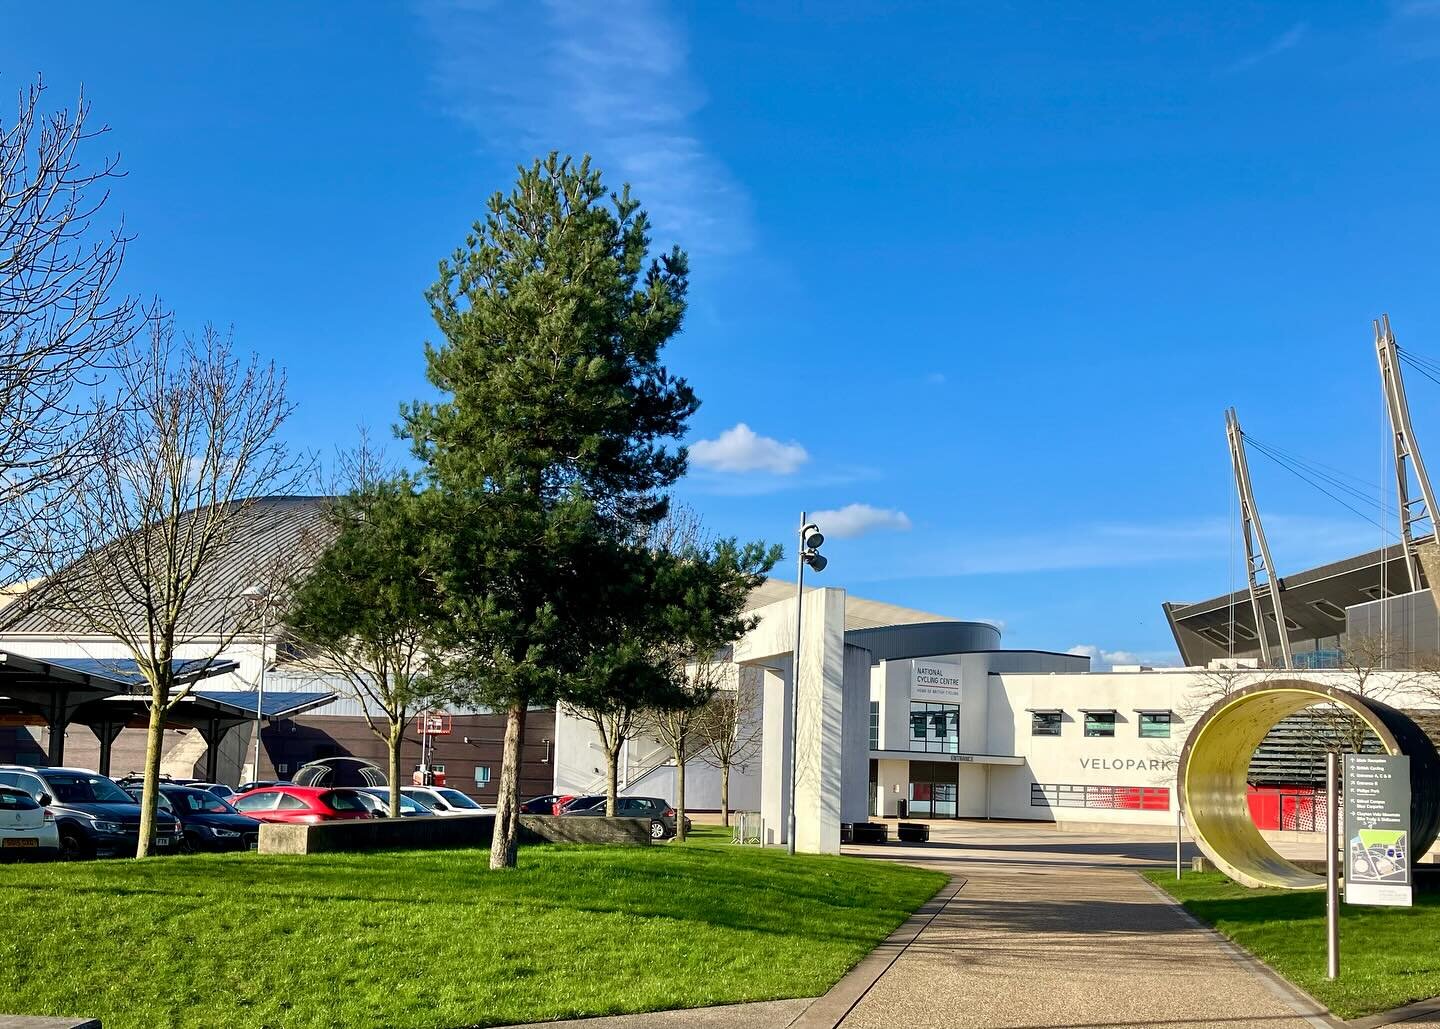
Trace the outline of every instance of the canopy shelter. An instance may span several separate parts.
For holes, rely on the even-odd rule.
[[[142,693],[146,683],[133,659],[35,658],[0,649],[0,724],[45,726],[49,731],[48,762],[53,765],[64,764],[65,728],[76,723],[90,727],[101,743],[101,773],[108,774],[110,747],[123,727],[149,724],[148,697]],[[213,767],[219,740],[229,728],[254,718],[253,707],[247,712],[236,705],[193,696],[181,701],[168,715],[166,728],[199,728],[208,745],[207,764]],[[233,660],[175,660],[176,681],[182,686],[236,670]]]

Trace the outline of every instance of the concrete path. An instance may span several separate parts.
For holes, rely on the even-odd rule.
[[[564,1022],[587,1029],[665,1029],[683,1027],[766,1029],[1012,1029],[1128,1027],[1302,1029],[1342,1025],[1256,963],[1202,927],[1136,874],[1137,869],[1173,861],[1174,841],[1064,832],[1030,824],[935,822],[929,844],[845,848],[845,853],[930,867],[955,877],[954,885],[822,998]]]
[[[839,1022],[843,1029],[893,1029],[897,1027],[1070,1027],[1141,1026],[1293,1029],[1336,1024],[1196,923],[1135,874],[1136,868],[1173,858],[1174,843],[1079,834],[1017,824],[934,823],[929,846],[846,847],[847,852],[935,868],[965,879],[962,888]]]

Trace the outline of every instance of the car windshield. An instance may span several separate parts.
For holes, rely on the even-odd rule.
[[[453,789],[446,788],[435,790],[449,805],[456,808],[474,810],[478,810],[482,807],[469,797]]]
[[[184,811],[191,813],[222,814],[229,814],[238,813],[236,808],[220,797],[213,794],[199,791],[185,793],[180,795],[180,803]]]
[[[371,809],[363,802],[355,791],[341,790],[336,790],[321,796],[321,801],[326,804],[334,811],[367,811]]]
[[[421,806],[427,810],[433,809],[436,802],[436,798],[430,795],[419,792],[412,793],[406,790],[402,795],[411,798]]]
[[[61,773],[48,773],[44,777],[51,793],[59,803],[134,803],[130,797],[114,783],[104,776]]]

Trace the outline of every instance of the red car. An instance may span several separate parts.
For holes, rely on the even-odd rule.
[[[323,822],[372,818],[371,810],[358,796],[355,789],[293,786],[288,785],[259,788],[230,799],[233,806],[244,815],[262,822],[313,824]]]

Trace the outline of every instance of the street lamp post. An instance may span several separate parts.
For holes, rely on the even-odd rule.
[[[258,781],[260,777],[261,745],[261,735],[263,724],[263,707],[267,665],[269,597],[268,592],[263,586],[256,584],[245,590],[242,595],[250,603],[259,605],[261,612],[261,644],[256,713],[256,724],[254,738],[254,754],[251,781]]]
[[[796,810],[798,759],[797,755],[801,640],[804,572],[807,565],[817,573],[823,571],[827,564],[826,558],[818,552],[825,539],[815,524],[808,522],[806,512],[802,511],[798,536],[795,637],[793,643],[791,680],[789,782],[787,833],[787,851],[791,856],[796,853],[797,814]]]

